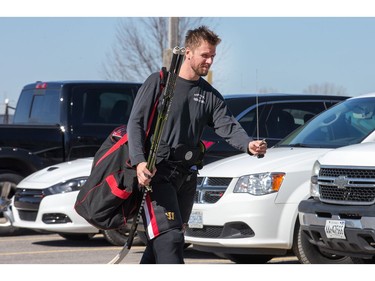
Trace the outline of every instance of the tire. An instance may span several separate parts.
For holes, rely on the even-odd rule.
[[[5,204],[11,200],[15,193],[16,187],[17,185],[24,177],[18,174],[12,173],[2,173],[0,176],[0,201]],[[18,232],[22,232],[20,229],[15,227],[10,224],[13,222],[9,222],[4,216],[3,212],[0,207],[0,235],[14,235],[18,233]]]
[[[224,254],[224,257],[238,264],[264,264],[271,260],[274,256],[266,255],[255,255],[237,254]]]
[[[102,232],[105,239],[111,244],[117,246],[124,246],[127,241],[128,237],[128,231],[125,232],[120,230],[103,230]],[[133,241],[134,243],[134,240]]]
[[[296,255],[301,264],[353,264],[353,260],[347,256],[340,256],[327,253],[322,251],[315,245],[309,242],[308,237],[306,233],[302,232],[300,225],[298,224],[296,227],[294,238],[293,249],[294,254]]]
[[[72,233],[58,233],[59,235],[67,240],[76,241],[86,241],[92,239],[95,235],[94,233],[84,234],[78,233],[80,234]]]
[[[0,174],[0,195],[1,197],[6,199],[11,200],[15,193],[16,187],[17,185],[24,177],[18,174],[14,173],[2,173],[4,174]],[[8,189],[9,187],[9,190],[5,190],[5,188]]]

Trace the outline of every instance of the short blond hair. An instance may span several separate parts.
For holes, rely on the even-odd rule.
[[[205,41],[214,46],[217,46],[221,41],[221,40],[218,35],[203,25],[197,28],[192,30],[188,30],[188,31],[185,38],[185,47],[190,47],[188,48],[193,49],[198,48],[202,41]]]

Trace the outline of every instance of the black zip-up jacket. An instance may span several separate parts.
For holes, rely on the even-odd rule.
[[[231,145],[235,148],[248,153],[248,144],[252,139],[233,116],[226,104],[221,94],[204,79],[200,78],[196,81],[191,81],[178,77],[167,120],[165,124],[161,140],[157,163],[163,158],[168,157],[165,147],[173,148],[180,144],[184,144],[191,147],[198,147],[205,126],[213,127],[216,133],[223,138]],[[159,92],[160,82],[160,73],[154,73],[148,77],[139,90],[136,96],[129,120],[127,130],[129,138],[130,163],[134,166],[141,162],[146,162],[147,156],[145,152],[145,132],[147,128],[147,123],[153,107]],[[162,105],[160,96],[159,109]]]

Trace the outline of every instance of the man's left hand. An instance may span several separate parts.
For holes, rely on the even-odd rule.
[[[249,142],[248,149],[251,154],[255,156],[265,155],[267,148],[267,144],[265,140],[256,140],[254,141]]]

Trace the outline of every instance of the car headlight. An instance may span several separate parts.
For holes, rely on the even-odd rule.
[[[44,194],[45,196],[54,194],[65,193],[74,191],[79,190],[86,181],[88,177],[81,177],[79,178],[71,179],[57,184],[45,189]]]
[[[234,188],[234,193],[248,193],[254,195],[263,195],[272,193],[277,192],[280,188],[286,173],[277,172],[273,173],[268,172],[266,173],[261,173],[248,175],[240,177],[236,184]]]
[[[316,161],[313,166],[311,177],[310,186],[310,196],[316,198],[320,196],[318,180],[319,170],[320,172],[320,165],[319,161]]]

